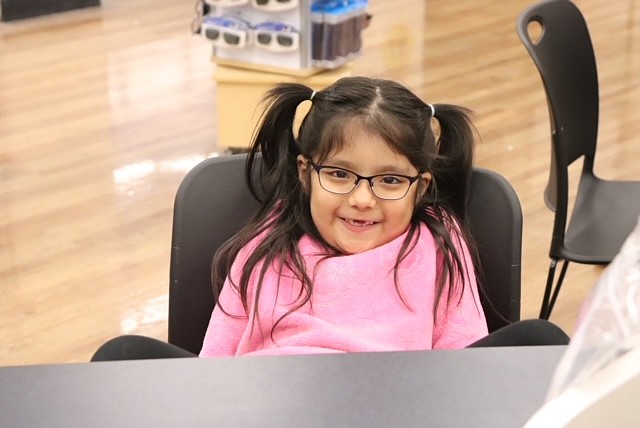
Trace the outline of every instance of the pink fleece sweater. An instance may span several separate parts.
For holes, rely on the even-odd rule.
[[[274,323],[294,306],[301,290],[301,282],[289,274],[279,275],[273,266],[267,270],[258,301],[259,315],[257,321],[252,318],[256,300],[251,298],[249,316],[244,311],[236,288],[227,279],[218,301],[230,316],[224,313],[217,304],[213,311],[200,355],[206,357],[321,353],[442,349],[462,348],[487,334],[486,320],[479,301],[475,275],[466,244],[460,242],[459,248],[464,256],[470,279],[467,283],[461,299],[458,291],[447,305],[446,295],[441,299],[434,325],[434,312],[436,273],[436,246],[431,232],[423,224],[418,243],[401,264],[398,275],[398,288],[394,285],[393,267],[405,235],[377,248],[362,253],[329,258],[319,263],[323,249],[307,235],[300,239],[299,247],[306,261],[309,274],[315,273],[311,304],[306,305],[286,316],[271,333]],[[242,265],[261,240],[259,236],[242,249],[232,267],[230,275],[238,285]],[[258,277],[257,273],[250,278],[249,295],[253,296]],[[254,272],[259,272],[262,265],[258,264]]]

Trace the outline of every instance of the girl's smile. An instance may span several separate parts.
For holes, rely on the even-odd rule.
[[[310,209],[314,224],[325,241],[337,250],[347,254],[360,253],[388,243],[405,232],[412,218],[416,202],[427,187],[432,175],[425,173],[417,181],[412,183],[404,198],[391,200],[381,199],[373,194],[370,183],[364,179],[359,181],[353,190],[344,194],[337,194],[326,190],[320,184],[318,172],[302,154],[298,159],[299,176],[310,193]],[[393,151],[379,135],[370,132],[355,124],[350,130],[348,138],[349,143],[323,160],[323,164],[345,169],[364,176],[371,176],[379,174],[415,176],[419,173],[406,157]]]
[[[361,233],[369,231],[376,225],[379,224],[378,222],[345,218],[342,218],[345,224],[345,227],[353,232],[357,233]]]
[[[370,226],[377,223],[378,222],[363,220],[353,219],[343,218],[343,219],[346,223],[355,227],[363,227]]]

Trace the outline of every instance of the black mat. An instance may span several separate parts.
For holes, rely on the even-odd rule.
[[[96,6],[100,6],[100,0],[2,0],[0,3],[2,14],[1,21],[12,21],[66,11],[83,8]]]

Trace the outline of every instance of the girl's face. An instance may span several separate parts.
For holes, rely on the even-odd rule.
[[[336,194],[328,192],[320,186],[318,173],[302,154],[298,159],[299,178],[310,193],[310,209],[313,220],[320,234],[327,243],[346,254],[354,254],[363,252],[385,244],[403,234],[407,229],[413,214],[416,202],[426,190],[431,179],[430,173],[423,173],[419,179],[412,183],[406,196],[397,200],[385,200],[377,198],[372,192],[369,183],[365,180],[360,180],[357,186],[348,194]],[[340,151],[331,154],[320,164],[347,169],[363,176],[371,176],[381,174],[398,174],[415,177],[419,172],[405,156],[394,152],[380,136],[358,129]]]

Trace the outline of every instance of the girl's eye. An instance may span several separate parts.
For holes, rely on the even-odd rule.
[[[350,174],[346,171],[338,169],[331,169],[333,170],[328,170],[327,172],[332,178],[336,178],[345,179],[350,177]]]
[[[400,177],[398,177],[389,175],[387,176],[383,176],[380,181],[382,184],[389,185],[401,184],[404,180]]]

